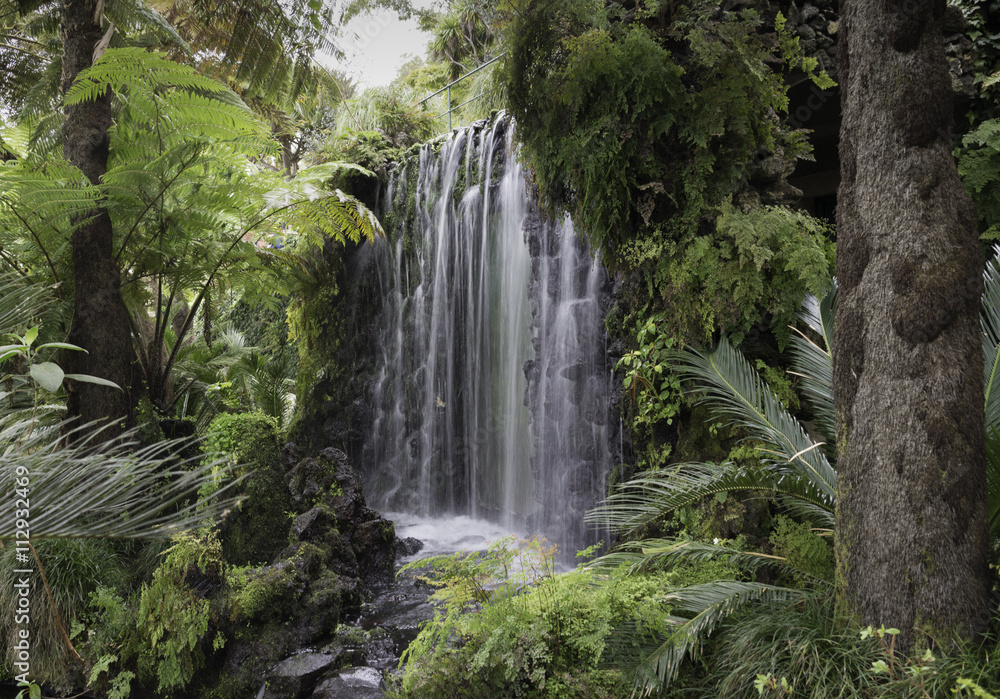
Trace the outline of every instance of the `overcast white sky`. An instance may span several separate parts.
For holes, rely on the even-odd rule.
[[[419,31],[415,18],[402,23],[392,12],[382,11],[357,17],[347,27],[342,41],[345,45],[346,63],[338,63],[337,67],[345,71],[364,87],[387,85],[395,78],[399,67],[413,57],[423,57],[431,34]],[[430,7],[431,0],[417,0],[413,5],[423,8]]]

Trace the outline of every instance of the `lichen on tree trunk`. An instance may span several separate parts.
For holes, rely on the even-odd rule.
[[[983,266],[978,244],[973,206],[960,183],[951,150],[952,96],[939,25],[945,0],[844,0],[838,56],[842,91],[841,176],[837,215],[840,300],[834,344],[834,382],[838,437],[837,588],[839,609],[862,624],[900,628],[902,646],[943,645],[978,634],[985,627],[988,583],[982,366],[979,314]]]
[[[106,207],[100,207],[79,218],[84,221],[74,231],[71,239],[75,306],[69,341],[84,348],[88,353],[68,352],[65,361],[71,373],[89,374],[115,382],[124,390],[80,382],[70,393],[68,414],[85,422],[108,419],[111,423],[102,434],[110,438],[133,421],[133,412],[142,394],[142,380],[132,340],[129,319],[120,291],[120,273],[114,257],[112,220]],[[97,185],[107,169],[110,142],[108,132],[112,122],[111,97],[109,93],[98,99],[67,107],[62,133],[64,156]],[[94,18],[98,0],[64,0],[62,9],[63,59],[62,88],[65,93],[80,72],[92,65],[94,49],[103,34],[99,18]]]

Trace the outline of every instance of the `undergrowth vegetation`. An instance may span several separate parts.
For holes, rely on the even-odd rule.
[[[404,654],[405,671],[395,692],[402,697],[559,697],[570,696],[619,697],[629,692],[631,678],[618,667],[643,635],[624,643],[615,632],[625,626],[654,632],[669,623],[670,603],[664,599],[671,588],[709,581],[734,572],[718,562],[632,576],[627,570],[600,572],[582,565],[573,571],[556,574],[554,551],[541,540],[518,541],[508,538],[493,542],[488,551],[422,559],[406,567],[437,586],[438,610]],[[594,551],[584,551],[577,555],[586,558]]]

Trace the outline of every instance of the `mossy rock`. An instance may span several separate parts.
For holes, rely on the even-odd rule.
[[[241,622],[255,622],[286,621],[291,618],[294,611],[293,604],[297,595],[291,593],[302,586],[302,581],[297,580],[295,566],[281,564],[258,570],[251,574],[249,579],[242,588],[233,594],[233,618]]]
[[[360,583],[357,579],[338,575],[327,567],[331,554],[311,542],[299,542],[283,550],[278,563],[241,574],[237,571],[230,582],[238,588],[230,591],[232,601],[224,660],[205,681],[212,688],[198,695],[220,699],[243,699],[254,696],[267,674],[278,662],[334,633],[343,617],[359,611],[362,599]]]
[[[209,436],[204,448],[209,453],[220,453],[228,456],[238,475],[246,477],[239,488],[244,499],[223,524],[223,552],[228,563],[235,565],[269,563],[288,543],[290,521],[287,513],[293,510],[292,499],[285,481],[285,474],[280,455],[277,427],[273,419],[260,413],[219,415],[210,425]]]

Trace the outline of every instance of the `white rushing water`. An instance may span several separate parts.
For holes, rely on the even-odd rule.
[[[602,292],[607,283],[607,273],[590,259],[568,223],[546,223],[531,204],[524,171],[515,156],[511,121],[502,119],[454,132],[440,143],[424,145],[416,166],[396,171],[385,197],[391,223],[388,239],[374,243],[384,308],[379,327],[378,372],[373,389],[374,415],[361,460],[368,495],[374,507],[426,517],[450,515],[498,523],[503,530],[544,534],[567,549],[585,542],[582,514],[603,495],[605,475],[612,465],[607,417],[609,372],[605,355]]]

